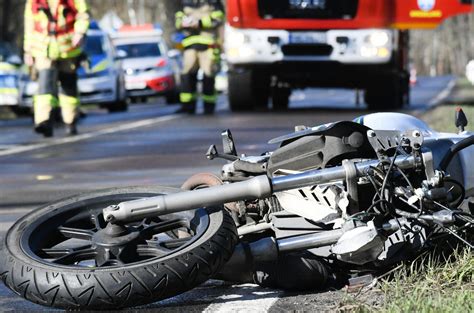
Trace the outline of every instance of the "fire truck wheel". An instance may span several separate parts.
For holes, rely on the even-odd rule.
[[[273,88],[272,93],[272,98],[273,110],[278,111],[284,111],[288,109],[290,96],[291,94],[291,89],[289,88]]]
[[[400,79],[386,79],[381,82],[383,83],[376,84],[367,89],[366,88],[364,99],[367,105],[369,110],[385,111],[390,110],[394,110],[401,109],[406,101],[405,100],[405,93],[401,87],[402,83]]]
[[[257,109],[266,109],[267,107],[270,94],[269,85],[269,76],[262,73],[257,73],[256,70],[242,69],[236,69],[236,70],[229,72],[229,89],[228,93],[230,108],[233,112],[251,111]]]

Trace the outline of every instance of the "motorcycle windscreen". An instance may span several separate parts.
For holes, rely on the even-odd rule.
[[[358,0],[258,0],[258,8],[260,17],[264,19],[282,18],[285,19],[352,19],[357,15]]]
[[[395,8],[392,27],[399,29],[431,29],[435,28],[445,20],[456,15],[471,13],[473,9],[472,4],[473,0],[395,0],[394,3]]]

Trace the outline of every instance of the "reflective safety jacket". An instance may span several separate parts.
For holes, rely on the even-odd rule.
[[[219,27],[223,24],[225,17],[223,6],[220,0],[183,0],[183,10],[176,12],[176,28],[183,31],[185,35],[185,39],[181,42],[184,48],[192,48],[197,46],[206,47],[213,46],[219,43],[218,41],[219,35]],[[184,27],[186,23],[186,19],[191,19],[199,24],[197,28],[188,28]]]
[[[81,47],[74,47],[72,41],[74,34],[84,35],[87,31],[89,26],[89,19],[88,8],[85,0],[27,0],[25,11],[25,25],[24,48],[25,53],[30,55],[36,58],[43,57],[53,60],[71,58],[79,56],[82,52]]]

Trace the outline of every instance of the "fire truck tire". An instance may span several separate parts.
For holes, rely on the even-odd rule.
[[[230,109],[235,112],[251,111],[257,109],[264,109],[267,107],[270,94],[269,87],[269,77],[262,73],[258,73],[254,70],[244,69],[246,70],[237,70],[229,72],[229,88],[228,93]]]
[[[382,83],[376,84],[366,89],[364,99],[366,103],[369,110],[385,111],[390,110],[394,110],[401,109],[406,102],[405,97],[405,93],[402,87],[402,80],[398,78],[394,79],[388,79],[382,80]]]
[[[273,110],[276,111],[284,111],[288,109],[291,92],[291,88],[273,88],[272,93],[272,100]]]

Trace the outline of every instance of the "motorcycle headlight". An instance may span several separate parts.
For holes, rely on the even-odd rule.
[[[372,45],[376,47],[380,47],[385,46],[389,43],[390,38],[387,32],[382,31],[378,31],[373,33],[368,36],[368,42]]]

